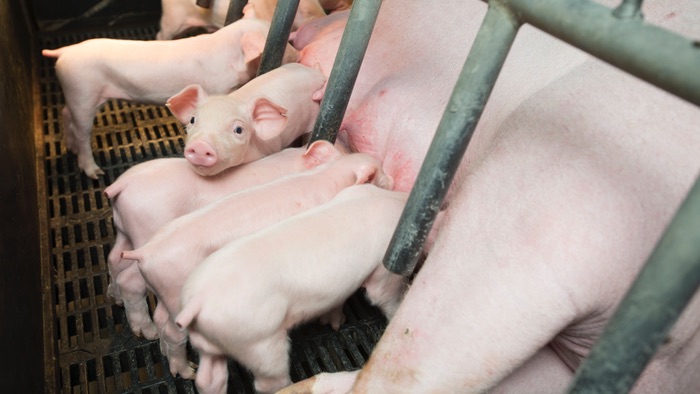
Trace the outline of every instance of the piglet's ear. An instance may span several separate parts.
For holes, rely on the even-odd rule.
[[[202,101],[208,97],[200,85],[193,84],[186,87],[181,91],[167,100],[166,105],[178,120],[183,123],[188,123],[195,112],[197,105]]]
[[[325,140],[318,140],[313,142],[302,156],[304,164],[306,168],[312,168],[335,159],[342,155],[333,144]]]
[[[240,40],[240,47],[243,54],[243,61],[247,64],[255,60],[260,57],[264,49],[266,39],[265,35],[261,32],[257,31],[250,31],[242,34]]]
[[[374,181],[374,179],[378,172],[378,168],[374,165],[365,164],[356,169],[356,176],[357,178],[355,184],[362,184]]]
[[[252,112],[252,118],[255,125],[256,137],[264,141],[277,137],[282,133],[287,123],[287,109],[274,103],[266,98],[259,98],[253,103]]]

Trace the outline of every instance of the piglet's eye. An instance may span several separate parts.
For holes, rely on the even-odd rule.
[[[192,124],[196,123],[195,122],[195,118],[196,117],[192,116],[189,123]]]
[[[234,133],[238,134],[242,134],[243,132],[243,128],[240,126],[236,126],[234,129]]]

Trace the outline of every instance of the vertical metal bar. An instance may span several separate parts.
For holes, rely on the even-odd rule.
[[[240,19],[243,15],[243,9],[247,3],[247,0],[230,0],[225,21],[225,25],[228,25]]]
[[[611,319],[601,337],[577,372],[575,379],[569,389],[568,393],[628,393],[647,364],[667,336],[671,328],[700,285],[700,177],[695,184],[626,296]]]
[[[343,118],[372,33],[381,4],[381,0],[354,0],[334,63],[321,104],[321,108],[309,143],[321,139],[334,142],[340,127]]]
[[[403,275],[411,274],[416,264],[424,243],[468,144],[519,28],[520,24],[512,13],[499,2],[491,1],[486,15],[462,70],[417,178],[384,259],[384,266],[392,272]]]
[[[278,1],[272,19],[264,50],[258,72],[258,76],[270,71],[280,66],[282,63],[284,52],[289,40],[290,33],[299,4],[299,0],[287,0],[283,1]]]

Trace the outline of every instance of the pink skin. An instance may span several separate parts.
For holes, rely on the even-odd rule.
[[[315,68],[293,63],[287,64],[254,79],[236,91],[226,96],[208,96],[202,88],[196,85],[189,86],[168,100],[167,105],[173,114],[186,125],[187,134],[185,156],[200,175],[209,176],[214,175],[230,167],[256,160],[287,146],[300,136],[312,130],[319,111],[320,92],[325,82],[325,76]]]
[[[158,337],[156,328],[150,320],[145,294],[140,293],[146,286],[139,270],[132,260],[121,259],[122,252],[140,247],[146,243],[161,226],[174,219],[206,205],[226,195],[255,186],[285,175],[305,170],[308,161],[303,156],[304,148],[290,148],[260,160],[228,170],[214,177],[202,177],[191,171],[189,163],[181,158],[156,159],[132,167],[105,189],[105,195],[112,201],[113,219],[116,230],[116,241],[108,257],[109,272],[111,278],[107,293],[116,303],[124,305],[132,331],[149,339]]]
[[[191,273],[181,292],[182,310],[175,320],[178,326],[189,329],[191,345],[202,354],[214,357],[225,355],[232,357],[251,370],[255,378],[254,386],[257,392],[274,392],[290,383],[288,368],[289,349],[287,331],[298,324],[314,318],[340,305],[360,287],[366,287],[369,300],[380,307],[389,318],[395,313],[406,285],[405,278],[388,272],[380,263],[406,201],[407,193],[383,190],[372,185],[360,185],[343,190],[333,200],[226,245],[211,255]],[[216,393],[225,391],[208,390],[198,384],[199,392]],[[331,238],[333,242],[318,242]]]
[[[94,39],[53,50],[43,49],[42,54],[47,57],[56,58],[56,73],[62,87],[66,105],[62,113],[65,125],[64,129],[67,147],[78,156],[78,165],[89,177],[94,178],[103,173],[97,165],[92,155],[91,138],[92,123],[96,112],[107,99],[123,99],[152,104],[165,104],[166,100],[190,84],[198,84],[210,94],[226,94],[248,81],[255,75],[269,28],[268,22],[256,20],[240,20],[215,33],[174,41],[145,41],[102,39]],[[289,59],[294,58],[293,48],[289,47]]]
[[[353,392],[562,392],[646,260],[700,170],[699,109],[525,25],[519,33],[449,193],[449,205],[427,259],[370,358],[357,377]],[[426,2],[385,0],[342,126],[341,138],[354,150],[369,153],[383,160],[385,171],[395,179],[398,191],[410,189],[487,6],[481,1],[449,0],[438,8]],[[695,297],[635,386],[634,392],[700,392],[700,376],[695,372],[700,358],[700,296]],[[690,37],[700,37],[700,3],[690,0],[644,3],[645,19]],[[321,35],[301,50],[303,64],[320,63],[325,73],[331,68],[333,47]],[[292,386],[291,392],[312,392],[316,381],[332,387],[333,373]],[[338,384],[347,388],[346,377]],[[619,2],[603,1],[610,7]]]
[[[385,176],[378,161],[366,154],[344,154],[327,141],[315,141],[304,155],[305,167],[313,169],[283,177],[261,185],[228,195],[208,205],[172,221],[158,230],[147,243],[135,250],[122,252],[122,259],[138,261],[138,266],[146,284],[130,297],[145,297],[147,288],[155,294],[159,301],[158,308],[166,308],[159,312],[156,320],[164,353],[168,358],[173,374],[190,375],[195,371],[181,371],[176,368],[188,368],[185,353],[186,332],[177,330],[170,318],[179,312],[179,292],[190,272],[209,255],[227,243],[329,200],[343,189],[353,185],[368,182],[390,189],[393,181]]]

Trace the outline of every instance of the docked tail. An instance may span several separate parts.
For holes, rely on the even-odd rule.
[[[53,58],[58,58],[63,52],[62,48],[57,48],[59,49],[43,49],[42,51],[42,55],[46,57]]]
[[[136,250],[132,250],[130,251],[123,251],[121,254],[121,259],[132,260],[139,262],[137,261],[142,261],[143,257],[141,253],[140,253]]]
[[[201,309],[200,304],[197,297],[195,296],[186,301],[183,300],[183,306],[181,312],[176,316],[175,321],[176,325],[181,329],[185,329],[191,325],[199,313]]]
[[[117,180],[107,187],[106,187],[104,191],[104,195],[109,199],[113,199],[114,198],[120,193],[123,191],[126,184],[126,182],[120,182],[118,178]]]

